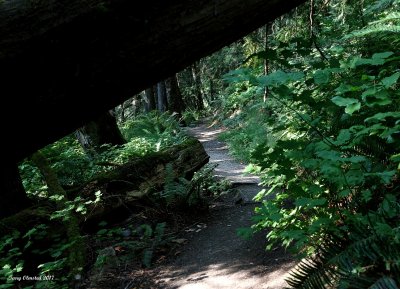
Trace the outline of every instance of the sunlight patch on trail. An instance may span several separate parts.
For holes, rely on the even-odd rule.
[[[288,268],[284,267],[271,272],[266,273],[262,276],[256,275],[250,270],[239,270],[233,267],[229,267],[225,264],[214,264],[209,266],[207,270],[194,273],[189,275],[183,280],[165,280],[168,285],[172,285],[177,289],[233,289],[231,288],[240,289],[268,289],[284,287],[286,284],[283,279],[287,276]]]

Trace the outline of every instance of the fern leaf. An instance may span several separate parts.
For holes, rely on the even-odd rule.
[[[368,288],[371,289],[399,289],[399,288],[396,284],[396,283],[392,278],[388,277],[383,277],[379,279],[373,284],[373,285]]]

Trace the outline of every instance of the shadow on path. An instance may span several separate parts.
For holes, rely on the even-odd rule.
[[[289,271],[295,264],[291,257],[281,249],[265,252],[266,245],[265,232],[261,232],[247,240],[237,235],[237,229],[250,226],[255,206],[254,204],[243,205],[235,205],[233,197],[228,197],[218,203],[213,204],[206,223],[199,230],[195,230],[187,234],[188,243],[183,247],[180,255],[172,262],[155,269],[154,274],[156,280],[162,288],[175,289],[229,289],[250,289],[283,288],[287,285],[284,279]],[[218,166],[215,173],[217,177],[229,179],[244,194],[250,199],[259,191],[258,183],[260,178],[253,176],[242,176],[245,165],[236,161],[230,156],[225,143],[217,140],[218,133],[222,133],[222,129],[209,128],[202,124],[197,127],[188,129],[188,133],[198,138],[203,144],[210,157],[210,163],[216,163]]]

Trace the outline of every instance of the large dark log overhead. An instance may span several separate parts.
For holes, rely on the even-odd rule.
[[[71,132],[100,113],[115,106],[140,91],[182,69],[194,61],[215,51],[242,37],[267,22],[279,16],[305,1],[301,0],[286,1],[282,0],[154,0],[141,1],[124,0],[1,0],[0,5],[0,79],[3,104],[1,115],[3,142],[8,148],[8,155],[21,159],[43,146]]]

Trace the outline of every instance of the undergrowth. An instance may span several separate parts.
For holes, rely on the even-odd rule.
[[[161,114],[157,112],[153,112],[145,115],[141,115],[133,120],[129,120],[121,125],[121,130],[128,143],[121,146],[108,147],[101,153],[94,155],[90,155],[86,154],[73,135],[68,136],[48,146],[41,150],[48,159],[58,176],[60,182],[65,188],[73,187],[86,182],[92,179],[97,175],[111,170],[117,166],[121,165],[133,158],[138,157],[142,157],[151,153],[159,151],[174,145],[181,144],[187,139],[185,134],[174,117],[167,114]],[[47,197],[46,193],[47,189],[38,170],[31,161],[28,159],[23,162],[19,166],[24,187],[29,195],[41,197]]]

